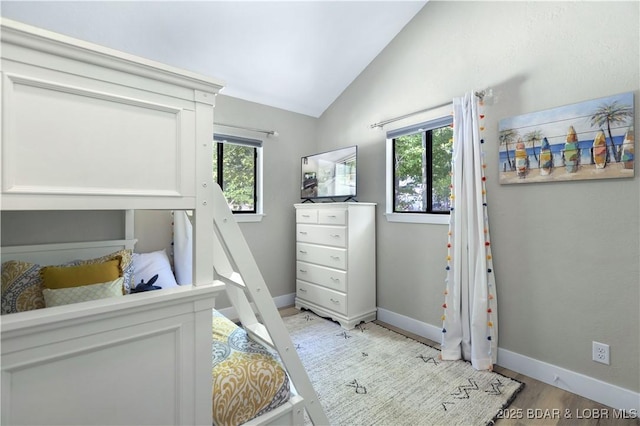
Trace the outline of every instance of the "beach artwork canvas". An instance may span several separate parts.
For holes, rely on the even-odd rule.
[[[634,94],[630,92],[542,111],[502,119],[499,123],[499,178],[501,184],[512,184],[593,179],[622,178],[634,176]]]

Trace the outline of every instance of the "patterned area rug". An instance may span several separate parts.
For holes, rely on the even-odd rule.
[[[317,316],[310,312],[304,312],[283,318],[286,326],[332,425],[486,425],[493,421],[501,408],[507,407],[524,384],[496,373],[476,370],[469,363],[462,361],[442,361],[438,359],[440,351],[373,323],[362,324],[350,331],[344,330],[336,323]]]

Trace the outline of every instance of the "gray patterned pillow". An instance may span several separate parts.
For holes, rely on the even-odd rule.
[[[7,314],[45,308],[45,303],[42,291],[43,290],[42,281],[40,274],[41,266],[33,263],[12,260],[2,263],[1,286],[1,314]]]

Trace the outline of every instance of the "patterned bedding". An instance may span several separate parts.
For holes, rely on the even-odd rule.
[[[240,425],[286,402],[290,396],[289,379],[276,356],[261,345],[251,340],[243,329],[237,326],[217,311],[213,310],[213,345],[212,349],[213,359],[213,424],[217,426]]]

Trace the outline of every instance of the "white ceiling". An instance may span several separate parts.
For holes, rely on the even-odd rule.
[[[428,1],[210,1],[84,1],[70,2],[48,1],[0,1],[0,12],[5,17],[216,78],[225,82],[224,94],[316,117],[320,116]]]

